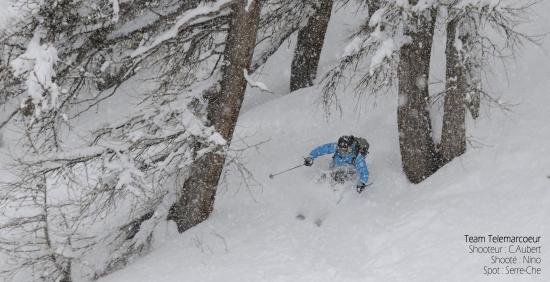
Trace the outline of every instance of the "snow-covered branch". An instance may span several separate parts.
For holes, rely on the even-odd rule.
[[[131,53],[130,57],[135,57],[144,54],[162,43],[175,37],[180,31],[184,27],[206,21],[212,19],[213,17],[223,15],[229,13],[229,7],[232,0],[220,0],[213,2],[209,2],[200,5],[196,8],[186,11],[176,20],[175,24],[166,31],[153,38],[152,43],[139,47]]]
[[[244,77],[248,84],[249,85],[254,88],[258,88],[263,91],[270,93],[273,93],[263,82],[255,81],[248,75],[248,71],[245,69],[243,69]]]

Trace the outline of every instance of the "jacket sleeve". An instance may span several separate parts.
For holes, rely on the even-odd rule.
[[[366,184],[368,181],[369,177],[369,173],[368,168],[366,164],[365,157],[362,155],[358,155],[356,159],[355,165],[361,181],[362,182]]]
[[[313,159],[323,155],[330,154],[334,153],[336,150],[336,143],[329,143],[317,147],[310,152],[309,157],[311,157]]]

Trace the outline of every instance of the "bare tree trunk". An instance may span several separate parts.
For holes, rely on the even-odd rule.
[[[238,118],[246,87],[246,81],[244,77],[244,70],[248,70],[250,66],[255,44],[261,5],[259,0],[253,0],[247,8],[247,1],[235,0],[233,4],[233,14],[227,37],[227,42],[224,54],[224,64],[222,70],[221,90],[208,98],[209,102],[208,109],[208,118],[211,123],[229,144]],[[225,160],[225,156],[214,152],[205,155],[193,165],[190,176],[183,185],[181,193],[177,201],[171,208],[168,219],[174,220],[177,224],[180,233],[205,220],[212,211],[217,187]]]
[[[402,46],[400,50],[400,59],[397,71],[399,83],[398,87],[399,91],[398,124],[400,147],[404,171],[409,180],[413,183],[418,183],[433,173],[436,168],[436,156],[432,136],[431,122],[428,110],[429,102],[428,81],[431,51],[436,13],[435,11],[429,11],[427,15],[412,14],[409,20],[410,29],[405,32],[411,38],[411,42]]]
[[[308,21],[306,26],[299,31],[298,36],[298,40],[291,67],[290,90],[293,91],[306,87],[312,86],[317,73],[317,70],[327,28],[331,15],[333,0],[320,0],[320,4],[315,13]]]
[[[446,56],[446,91],[444,103],[444,110],[442,134],[441,138],[440,151],[443,163],[448,163],[454,158],[464,153],[466,147],[465,124],[465,113],[466,115],[465,100],[466,92],[468,88],[466,77],[466,71],[459,52],[456,46],[457,31],[460,19],[454,18],[447,25]]]
[[[472,118],[476,119],[479,117],[481,100],[482,85],[481,76],[483,61],[483,53],[481,44],[480,35],[476,32],[479,28],[473,15],[469,15],[460,19],[460,25],[457,30],[459,34],[458,38],[463,42],[463,49],[467,54],[467,59],[465,64],[465,80],[467,83],[467,94],[465,98],[466,107],[471,114]],[[462,60],[466,60],[465,56],[462,56]]]
[[[474,91],[470,91],[470,97],[468,101],[466,101],[466,105],[473,119],[477,119],[479,116],[481,100],[481,95],[479,91],[477,90],[472,90]],[[476,88],[480,90],[480,87]]]

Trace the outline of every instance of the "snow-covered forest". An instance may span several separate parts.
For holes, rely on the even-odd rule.
[[[550,2],[541,0],[0,0],[0,280],[12,281],[550,281],[550,223],[547,218],[550,211],[550,21]]]

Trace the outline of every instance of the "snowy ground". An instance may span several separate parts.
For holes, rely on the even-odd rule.
[[[233,147],[237,149],[260,144],[247,150],[242,158],[257,180],[246,187],[237,170],[229,166],[226,182],[220,187],[214,212],[208,220],[183,234],[175,234],[172,227],[167,228],[165,236],[155,238],[156,250],[122,270],[101,281],[423,281],[550,281],[550,224],[547,219],[550,210],[550,132],[548,108],[550,104],[550,58],[544,49],[528,45],[515,64],[509,66],[509,83],[500,74],[492,81],[491,90],[504,101],[514,104],[510,113],[493,108],[484,108],[483,119],[468,124],[468,134],[472,142],[467,153],[443,168],[423,183],[416,185],[409,184],[402,173],[396,130],[396,97],[392,95],[358,101],[351,94],[342,99],[344,111],[342,115],[336,114],[327,122],[319,102],[319,89],[314,87],[282,96],[287,84],[286,61],[270,62],[273,67],[259,78],[280,95],[267,94],[249,90],[244,112],[240,118]],[[321,172],[328,164],[329,157],[318,159],[312,168],[303,168],[269,179],[268,174],[299,164],[313,146],[334,140],[340,135],[349,133],[367,137],[371,144],[371,152],[367,159],[373,183],[365,193],[358,197],[350,188],[316,182]],[[537,235],[542,236],[542,274],[537,276],[483,276],[483,266],[489,264],[489,255],[468,254],[464,234]],[[343,47],[341,30],[331,30],[322,64],[328,64]],[[535,34],[550,30],[550,23],[542,17],[550,10],[550,3],[543,3],[538,10],[540,14],[528,29]],[[289,56],[291,49],[281,51],[277,58]],[[550,42],[545,39],[543,48],[550,49]],[[299,213],[306,217],[302,220],[295,218]]]
[[[154,252],[100,281],[409,281],[550,281],[550,224],[546,218],[550,211],[550,132],[548,108],[550,102],[550,40],[545,39],[543,49],[529,45],[519,54],[517,62],[509,66],[509,82],[499,66],[490,90],[504,101],[513,104],[510,112],[485,107],[481,120],[467,124],[471,143],[466,154],[445,167],[420,185],[409,184],[402,172],[397,138],[396,119],[397,99],[395,95],[357,100],[350,92],[342,98],[343,114],[334,113],[327,122],[319,100],[320,90],[314,87],[287,95],[290,63],[294,45],[285,46],[253,79],[264,82],[275,94],[249,89],[235,135],[234,150],[248,147],[241,159],[256,178],[247,186],[234,166],[227,167],[227,178],[219,190],[214,212],[208,220],[183,234],[177,234],[170,225],[155,240]],[[333,141],[343,133],[367,137],[371,145],[371,152],[367,158],[373,184],[360,197],[348,186],[332,186],[317,180],[331,157],[319,158],[312,168],[303,168],[269,179],[268,174],[299,164],[313,146]],[[489,263],[488,255],[468,254],[464,234],[542,235],[542,276],[483,276],[483,266]],[[337,12],[332,18],[320,67],[321,74],[343,51],[346,36],[362,19],[350,10]],[[539,14],[526,29],[535,34],[549,32],[550,24],[544,17],[550,10],[550,2],[539,5]],[[8,19],[9,11],[0,8],[0,28]],[[442,64],[435,64],[434,69],[442,70]]]

